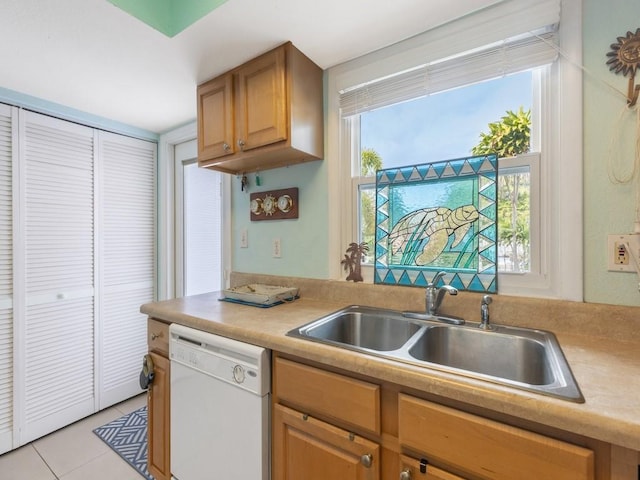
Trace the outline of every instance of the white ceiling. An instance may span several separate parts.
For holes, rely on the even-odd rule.
[[[160,133],[196,118],[195,86],[289,40],[324,69],[389,45],[496,2],[489,0],[230,0],[174,37],[169,38],[104,0],[0,0],[0,86],[15,91],[150,131]]]

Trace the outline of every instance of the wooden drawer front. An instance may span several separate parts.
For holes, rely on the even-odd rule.
[[[152,351],[163,354],[168,357],[169,353],[169,324],[149,318],[148,321],[148,347],[150,351]]]
[[[280,358],[276,358],[274,373],[274,392],[278,400],[289,403],[305,413],[322,415],[379,435],[380,431],[380,387],[376,385]]]
[[[466,480],[461,477],[447,472],[431,465],[427,465],[423,473],[421,470],[420,460],[405,455],[401,455],[400,459],[401,461],[401,472],[407,472],[411,480]]]
[[[451,465],[458,469],[483,479],[504,480],[516,479],[523,480],[557,479],[568,480],[590,480],[594,478],[594,453],[590,450],[527,431],[402,394],[399,396],[399,439],[402,446],[424,454],[426,459],[436,461],[440,464]]]

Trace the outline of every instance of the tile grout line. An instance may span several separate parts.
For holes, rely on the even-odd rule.
[[[35,451],[36,451],[37,455],[41,458],[43,462],[52,474],[56,480],[60,480],[60,479],[49,465],[45,459],[39,451],[36,446],[33,442],[30,444]]]
[[[139,394],[142,399],[142,407],[135,402],[131,402],[127,406],[130,408],[125,409],[122,404],[134,399],[137,395],[115,405],[113,405],[98,412],[95,412],[94,415],[106,411],[111,408],[121,416],[130,414],[146,405],[146,397],[144,393]],[[75,470],[75,468],[69,472],[61,474],[61,476],[58,476],[45,458],[44,453],[39,450],[36,445],[35,441],[24,445],[21,447],[32,447],[36,454],[42,461],[51,474],[53,480],[60,480],[73,470]],[[107,451],[103,452],[90,460],[88,461],[92,461],[106,454],[114,449],[107,449]],[[130,467],[129,463],[115,452],[114,452],[119,460],[126,462]],[[71,426],[71,424],[59,429],[62,430]],[[122,410],[132,410],[126,412]],[[85,420],[87,417],[78,421]],[[131,403],[135,404],[131,407]],[[94,433],[91,428],[92,433]],[[76,467],[80,468],[81,466]],[[135,467],[132,467],[135,470]]]

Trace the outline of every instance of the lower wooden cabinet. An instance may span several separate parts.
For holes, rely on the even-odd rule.
[[[286,479],[325,480],[329,479],[352,480],[379,480],[380,447],[376,443],[292,409],[276,404],[273,410],[273,444],[272,479]]]
[[[356,378],[275,355],[273,378],[273,423],[272,452],[273,480],[377,479],[382,475],[390,480],[556,480],[609,480],[607,446],[597,446],[601,466],[596,470],[595,451],[591,449],[422,399],[404,392],[402,386],[376,383],[360,376]]]
[[[377,384],[361,376],[357,378],[281,357],[276,353],[273,366],[272,447],[272,480],[378,480],[382,478],[406,480],[556,480],[634,480],[638,453],[619,449],[618,458],[612,458],[610,445],[597,443],[572,435],[559,437],[580,442],[588,448],[432,402],[404,392],[399,385]],[[154,365],[154,379],[148,392],[148,468],[156,480],[170,480],[170,364],[167,348],[168,325],[153,325],[150,319],[150,327],[159,327],[161,333],[150,333],[150,356]]]
[[[450,465],[457,471],[465,472],[474,478],[497,480],[517,479],[522,480],[556,479],[569,480],[594,480],[594,451],[558,440],[444,406],[408,395],[400,394],[398,404],[400,446],[422,453],[427,460],[443,465]]]
[[[154,370],[155,374],[153,382],[149,387],[148,396],[148,468],[155,480],[171,480],[170,463],[170,363],[168,358],[154,353],[149,353],[154,363]]]
[[[148,331],[149,355],[153,363],[154,378],[148,389],[147,403],[148,411],[148,470],[155,480],[171,480],[170,461],[170,364],[168,348],[168,325],[149,318],[148,325]]]

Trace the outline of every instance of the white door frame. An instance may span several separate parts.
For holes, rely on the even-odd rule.
[[[182,284],[178,285],[176,280],[179,273],[177,266],[178,246],[176,242],[176,194],[177,188],[175,162],[175,145],[198,138],[196,121],[161,135],[159,140],[158,155],[158,282],[157,299],[162,300],[174,298],[182,292],[181,288]],[[231,265],[230,238],[230,175],[224,175],[222,188],[223,196],[222,242],[223,248],[223,271],[225,287],[228,283]]]

